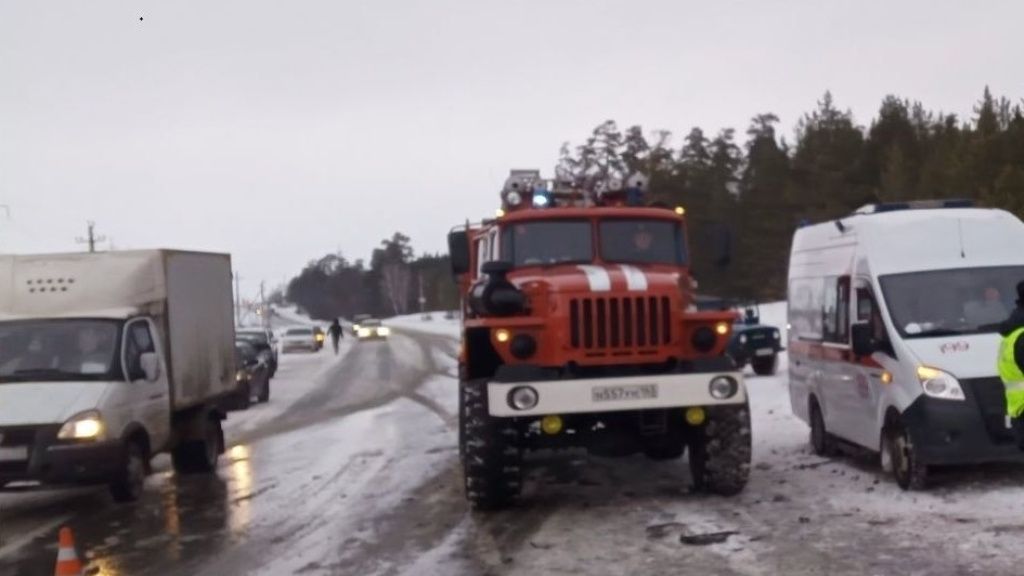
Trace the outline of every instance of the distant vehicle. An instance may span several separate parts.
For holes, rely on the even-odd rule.
[[[368,319],[372,319],[371,315],[365,314],[358,314],[353,317],[351,327],[353,336],[358,336],[359,329],[362,322]]]
[[[278,350],[276,345],[277,339],[270,330],[259,328],[238,328],[236,331],[236,339],[244,339],[252,345],[259,354],[261,359],[268,365],[271,377],[275,376],[278,366]]]
[[[313,327],[315,341],[317,346],[316,350],[318,351],[323,348],[326,339],[326,335],[324,330],[318,326]]]
[[[390,334],[390,328],[383,326],[379,319],[369,318],[365,318],[361,323],[356,335],[360,341],[378,339],[386,339]]]
[[[319,351],[319,346],[316,340],[315,333],[312,327],[293,327],[285,330],[280,340],[281,344],[281,353],[285,354],[299,350],[314,352]]]
[[[778,354],[784,350],[781,340],[781,332],[777,327],[760,324],[760,306],[755,302],[739,301],[703,296],[696,300],[697,310],[735,310],[739,313],[734,324],[727,352],[740,369],[750,364],[756,374],[763,376],[776,374],[778,364]]]
[[[248,341],[244,339],[237,339],[235,344],[236,364],[235,378],[238,386],[236,394],[232,397],[228,404],[230,409],[242,410],[248,409],[254,395],[258,402],[268,402],[270,397],[270,370],[268,364],[261,358],[258,350]]]
[[[1001,461],[1024,461],[1024,457],[1007,422],[1004,386],[996,371],[1001,338],[997,326],[1014,309],[1015,285],[1024,278],[1024,223],[1005,211],[964,207],[963,201],[871,205],[848,217],[799,229],[794,236],[789,269],[789,391],[793,413],[809,424],[812,448],[818,455],[828,455],[844,443],[881,453],[881,462],[902,489],[925,488],[933,466]]]
[[[228,255],[162,250],[148,250],[87,254],[0,256],[0,353],[0,486],[26,481],[47,484],[108,483],[115,501],[138,500],[153,456],[170,451],[175,471],[214,473],[224,444],[221,422],[225,417],[221,403],[235,393],[231,261]]]

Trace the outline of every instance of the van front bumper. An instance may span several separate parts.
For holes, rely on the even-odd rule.
[[[1013,431],[1006,426],[1004,389],[998,378],[962,379],[961,385],[965,393],[965,401],[942,400],[921,395],[903,413],[902,418],[909,431],[917,453],[922,462],[932,465],[957,465],[996,462],[1024,462],[1024,451],[1017,446]]]
[[[38,482],[44,484],[87,484],[104,483],[113,479],[123,468],[124,448],[120,441],[109,441],[89,443],[65,443],[56,441],[56,426],[39,426],[14,429],[0,429],[5,438],[2,443],[4,459],[0,460],[0,486],[13,482]],[[27,451],[28,459],[11,458],[23,445]]]

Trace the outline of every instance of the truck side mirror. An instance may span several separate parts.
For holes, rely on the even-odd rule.
[[[160,377],[160,364],[158,355],[154,352],[145,352],[139,356],[139,365],[146,381],[151,382],[157,381]]]
[[[866,322],[860,322],[852,325],[851,330],[851,341],[854,354],[858,357],[864,357],[869,356],[879,348],[874,338],[873,332],[870,324]]]
[[[448,238],[450,265],[451,263],[452,274],[457,277],[470,271],[470,248],[468,235],[465,230],[457,230],[449,233]]]

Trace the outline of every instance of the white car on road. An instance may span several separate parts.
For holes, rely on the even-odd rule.
[[[280,339],[281,353],[287,353],[300,350],[312,352],[316,352],[319,348],[314,331],[312,327],[293,327],[285,330]]]

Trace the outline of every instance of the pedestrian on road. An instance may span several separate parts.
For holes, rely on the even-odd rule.
[[[1024,280],[1017,285],[1017,295],[1016,307],[1008,319],[1001,324],[1000,332],[1003,337],[998,360],[998,371],[1005,388],[1007,413],[1019,447],[1024,450],[1024,336],[1024,287]]]
[[[332,340],[332,343],[335,355],[337,355],[339,351],[339,342],[343,335],[343,330],[339,320],[336,318],[329,327],[328,332]]]

